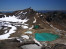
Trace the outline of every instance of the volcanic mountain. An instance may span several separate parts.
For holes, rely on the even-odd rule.
[[[14,11],[13,13],[0,13],[0,40],[5,40],[2,42],[7,42],[5,41],[14,42],[16,41],[10,41],[11,40],[16,40],[17,42],[21,41],[19,42],[33,41],[34,37],[34,33],[38,32],[39,33],[45,32],[50,33],[57,34],[61,37],[63,38],[64,41],[62,41],[62,39],[59,39],[55,41],[51,42],[48,43],[52,44],[55,43],[53,44],[58,43],[65,44],[65,40],[66,41],[64,38],[66,37],[66,13],[65,13],[61,11],[55,11],[43,13],[41,13],[32,9],[33,8],[26,8],[28,9]],[[28,33],[29,34],[24,33],[27,31],[32,31]],[[34,28],[34,26],[40,26],[38,28]],[[47,44],[45,43],[44,43],[45,46]],[[42,42],[39,43],[43,44]]]

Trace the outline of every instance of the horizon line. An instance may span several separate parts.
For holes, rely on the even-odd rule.
[[[66,10],[57,10],[53,9],[55,10],[51,10],[45,9],[47,10],[34,10],[37,11],[66,11]],[[14,11],[23,10],[25,9],[20,9],[16,10],[0,10],[1,11]]]

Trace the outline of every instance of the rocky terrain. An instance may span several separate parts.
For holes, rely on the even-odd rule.
[[[9,49],[66,49],[66,14],[61,11],[55,11],[51,12],[43,13],[38,12],[30,8],[27,8],[27,9],[15,11],[12,13],[1,13],[0,11],[0,49],[6,49],[4,48]],[[60,36],[59,38],[53,41],[38,41],[35,39],[35,35],[33,35],[37,32],[38,33],[42,33],[43,32],[56,34]],[[37,25],[40,27],[36,29],[35,30],[34,26]],[[25,32],[28,31],[30,32]],[[32,48],[33,47],[35,48]]]

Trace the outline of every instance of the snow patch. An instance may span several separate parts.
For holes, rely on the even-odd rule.
[[[29,24],[25,24],[23,25],[27,25]]]
[[[33,23],[36,23],[36,18],[34,17],[35,21],[34,19]]]
[[[23,37],[23,39],[29,39],[29,36],[27,35],[24,35],[20,37]]]
[[[27,31],[24,33],[28,34],[32,34],[32,31]]]
[[[35,42],[36,43],[40,46],[43,46],[39,43],[41,42],[39,42],[35,39],[33,39]]]
[[[22,20],[21,19],[17,19],[17,17],[15,17],[14,15],[12,16],[1,18],[0,17],[0,21],[4,21],[13,22],[22,22]]]
[[[29,45],[20,46],[24,49],[41,49],[41,47],[36,45],[37,44],[31,44]]]
[[[18,14],[22,14],[24,12],[22,11]]]
[[[27,29],[28,27],[29,26],[22,25],[22,27],[23,29]]]
[[[8,33],[1,35],[0,36],[0,40],[8,39],[8,38],[10,35],[11,34],[15,32],[16,28],[15,26],[9,25],[7,26],[12,28],[10,30]]]
[[[17,38],[18,42],[19,40],[21,44],[22,42],[22,40],[18,39],[20,38]]]
[[[19,19],[15,16],[14,15],[12,16],[6,17],[6,14],[4,18],[0,18],[0,21],[6,21],[7,23],[12,22],[20,22],[21,23],[22,21],[22,25],[23,24],[29,20],[30,19],[25,18],[24,20]]]
[[[4,15],[5,17],[7,16],[5,15]]]
[[[24,14],[24,15],[28,13],[26,12],[22,14]]]
[[[6,31],[3,33],[7,33],[7,29]]]
[[[44,15],[39,15],[42,16]]]
[[[32,27],[28,28],[30,29],[28,30],[33,29],[34,25],[32,25]]]

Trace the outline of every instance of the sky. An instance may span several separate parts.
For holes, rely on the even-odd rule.
[[[10,11],[15,10],[22,10],[30,7],[35,10],[66,10],[66,0],[0,0],[0,11],[3,10],[12,10]]]

